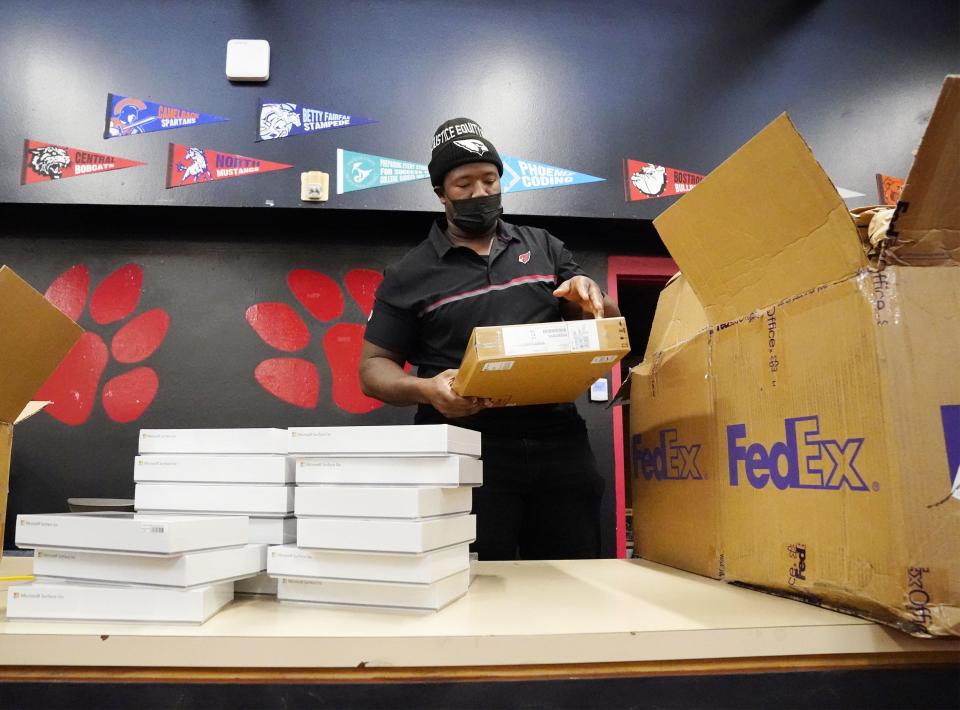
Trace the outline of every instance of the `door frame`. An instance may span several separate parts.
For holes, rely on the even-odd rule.
[[[618,285],[619,281],[648,285],[662,285],[679,270],[675,262],[670,257],[648,256],[609,256],[607,263],[607,292],[614,302],[618,302]],[[625,489],[624,430],[622,413],[619,407],[611,407],[613,431],[614,463],[616,554],[619,559],[626,558],[625,499]],[[613,385],[617,388],[622,380],[621,363],[617,362],[612,371]]]

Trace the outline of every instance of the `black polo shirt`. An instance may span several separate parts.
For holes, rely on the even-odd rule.
[[[560,301],[551,292],[574,275],[585,274],[563,243],[543,229],[513,225],[500,221],[488,256],[482,256],[467,247],[454,247],[445,235],[446,222],[442,218],[433,225],[427,238],[385,271],[365,333],[366,341],[405,356],[417,369],[417,376],[428,379],[445,370],[459,367],[473,327],[561,321]],[[542,436],[582,429],[584,425],[573,404],[494,408],[470,417],[447,421],[433,406],[419,404],[416,423],[451,423],[502,436]]]

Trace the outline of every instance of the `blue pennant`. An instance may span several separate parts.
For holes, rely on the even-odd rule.
[[[104,135],[105,139],[228,121],[225,117],[208,114],[132,97],[118,95],[110,93],[108,97]]]
[[[561,187],[603,181],[605,180],[601,178],[546,164],[501,154],[501,158],[504,169],[501,181],[501,192],[505,193]]]
[[[308,107],[294,103],[261,99],[259,107],[259,119],[257,141],[271,140],[296,135],[301,135],[339,128],[375,123],[375,120],[365,117],[332,112],[325,109]]]

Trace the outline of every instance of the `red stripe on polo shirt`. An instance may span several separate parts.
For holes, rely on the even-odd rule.
[[[501,291],[512,287],[529,283],[556,283],[557,277],[553,274],[536,274],[519,277],[503,283],[489,285],[485,287],[447,296],[427,305],[418,314],[418,318],[444,305],[454,302],[496,291]]]

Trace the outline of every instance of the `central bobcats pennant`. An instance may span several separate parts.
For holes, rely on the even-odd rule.
[[[166,187],[171,188],[211,181],[222,180],[290,168],[294,166],[203,148],[178,144],[169,144]]]
[[[146,164],[141,162],[60,145],[45,143],[27,139],[24,143],[24,150],[21,171],[21,185],[51,181],[138,166]]]

